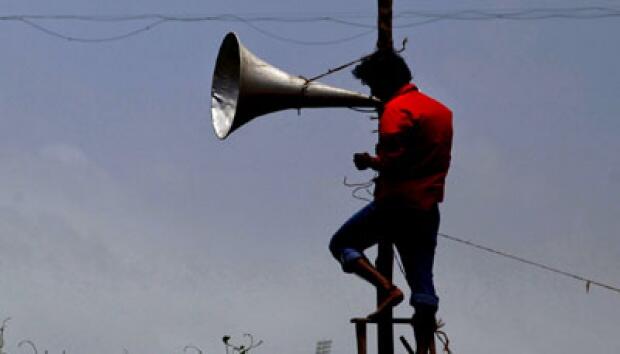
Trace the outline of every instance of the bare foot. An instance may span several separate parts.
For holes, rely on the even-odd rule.
[[[392,307],[396,306],[402,302],[404,298],[402,291],[398,287],[394,286],[389,292],[388,294],[382,302],[382,303],[377,306],[377,310],[367,316],[367,320],[374,320],[381,316],[384,312],[386,310]]]

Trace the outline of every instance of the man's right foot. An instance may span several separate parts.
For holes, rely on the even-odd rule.
[[[367,318],[369,320],[375,320],[381,316],[388,309],[396,306],[402,302],[404,298],[403,292],[397,287],[393,286],[388,293],[384,300],[378,306],[376,311],[368,315]]]

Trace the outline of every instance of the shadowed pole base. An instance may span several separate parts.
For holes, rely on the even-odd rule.
[[[375,319],[369,319],[366,317],[361,318],[354,318],[349,321],[355,325],[356,336],[357,350],[357,354],[367,354],[367,324],[377,324],[378,321]],[[401,324],[413,326],[412,318],[390,318],[390,325]],[[436,348],[434,335],[430,345],[430,354],[436,354]],[[406,352],[413,351],[409,345],[409,347],[405,346]],[[415,353],[418,354],[428,354],[426,353]]]

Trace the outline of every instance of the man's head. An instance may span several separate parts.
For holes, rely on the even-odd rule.
[[[365,85],[369,86],[373,95],[384,101],[391,97],[405,84],[411,81],[412,77],[411,71],[402,57],[392,50],[383,50],[376,52],[362,60],[353,70],[353,75]]]

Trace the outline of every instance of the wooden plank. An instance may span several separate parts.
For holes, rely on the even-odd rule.
[[[392,318],[391,321],[394,324],[403,324],[412,325],[412,318],[408,317],[404,318]],[[351,323],[369,323],[373,324],[377,323],[377,319],[360,318],[362,317],[358,318],[354,318],[350,319]]]

